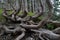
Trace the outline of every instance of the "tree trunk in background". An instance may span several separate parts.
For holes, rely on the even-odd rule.
[[[6,20],[5,24],[2,24],[0,28],[2,28],[3,31],[5,31],[0,33],[0,37],[1,35],[5,35],[7,37],[6,35],[10,34],[10,37],[9,38],[13,40],[12,38],[14,38],[14,40],[21,40],[22,39],[23,40],[23,39],[26,40],[27,39],[27,40],[30,40],[31,39],[31,40],[40,40],[41,39],[41,40],[59,40],[60,39],[60,35],[53,33],[53,31],[49,31],[49,30],[44,29],[46,25],[45,24],[47,24],[47,22],[51,17],[53,12],[52,11],[53,11],[53,8],[51,3],[50,0],[15,0],[15,3],[11,3],[13,0],[11,0],[9,1],[9,0],[6,2],[9,3],[9,5],[11,5],[10,7],[15,8],[13,11],[9,16],[6,9],[5,8],[3,12],[3,15]],[[46,16],[44,16],[44,18],[42,20],[38,19],[41,16],[45,15],[45,12],[46,12],[46,8],[48,9],[47,15]],[[32,16],[28,16],[28,12],[32,12],[36,14]],[[18,15],[19,13],[22,10],[22,12],[23,14],[22,15]],[[17,6],[13,7],[14,4]],[[6,35],[4,33],[6,33]],[[10,38],[12,36],[12,38]],[[8,5],[8,4],[7,4]],[[8,22],[7,21],[8,21]],[[6,23],[7,22],[7,23]],[[30,37],[30,38],[29,38]]]
[[[24,10],[28,11],[28,2],[29,1],[25,0],[25,9]]]
[[[13,0],[14,3],[12,3],[12,0],[10,0],[10,2],[15,7],[15,9],[18,9],[20,7],[21,10],[26,10],[30,12],[32,12],[35,13],[36,11],[38,13],[42,11],[42,8],[45,11],[45,5],[46,3],[45,3],[45,0]],[[8,9],[8,8],[11,8],[11,6],[7,2],[9,1],[6,1],[5,4],[6,4],[6,6],[8,6],[8,8],[6,7]],[[20,3],[18,1],[20,1]],[[41,5],[43,5],[41,6]],[[9,5],[9,6],[8,5]],[[20,5],[20,6],[19,6]],[[42,7],[43,6],[43,7]]]

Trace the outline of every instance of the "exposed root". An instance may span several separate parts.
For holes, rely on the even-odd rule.
[[[18,36],[15,40],[20,40],[25,36],[25,32],[22,32],[22,34]]]

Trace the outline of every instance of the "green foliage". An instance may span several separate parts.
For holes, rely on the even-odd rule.
[[[33,16],[35,14],[31,12],[28,12],[29,17],[30,16]]]
[[[45,17],[41,16],[39,17],[37,18],[41,20]]]
[[[2,22],[4,18],[3,19],[2,13],[2,9],[0,9],[0,22]]]
[[[52,23],[48,23],[50,24],[47,24],[47,28],[51,30],[54,29],[54,25]]]
[[[30,16],[33,16],[35,14],[31,12],[28,12],[29,17]],[[24,14],[23,13],[21,10],[18,15]]]
[[[54,3],[54,11],[52,19],[55,20],[56,20],[60,21],[60,8],[59,4],[60,6],[60,1],[59,0],[55,0]]]
[[[12,15],[12,10],[8,11],[9,16],[11,13]]]
[[[21,11],[17,14],[20,15],[24,12]]]
[[[2,9],[0,9],[0,15],[2,13]]]

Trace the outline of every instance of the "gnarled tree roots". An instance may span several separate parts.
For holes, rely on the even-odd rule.
[[[16,9],[13,8],[14,9],[13,12],[10,15],[8,15],[8,12],[7,12],[8,10],[7,10],[4,7],[3,16],[6,20],[5,24],[0,24],[0,25],[2,25],[2,26],[0,26],[0,37],[2,37],[0,40],[60,40],[60,35],[59,34],[60,34],[59,30],[60,30],[60,28],[57,28],[58,29],[52,30],[52,31],[46,29],[43,29],[44,26],[48,22],[48,19],[50,19],[52,15],[53,12],[53,7],[50,1],[50,0],[46,0],[46,1],[48,8],[49,11],[48,11],[48,15],[45,17],[42,20],[38,19],[38,17],[42,16],[45,12],[44,12],[44,6],[41,0],[41,8],[42,8],[42,11],[39,13],[36,14],[36,15],[33,15],[33,16],[28,16],[28,11],[26,10],[24,10],[22,15],[18,15],[21,10],[20,10],[20,8]],[[39,21],[36,21],[36,20],[39,20]],[[5,35],[5,38],[4,38],[4,35]],[[6,25],[6,23],[8,24]],[[12,5],[11,6],[13,7]],[[11,24],[10,24],[11,23]],[[2,36],[3,36],[3,37]]]

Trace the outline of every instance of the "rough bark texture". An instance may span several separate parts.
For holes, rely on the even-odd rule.
[[[58,28],[52,31],[45,29],[42,28],[48,21],[51,18],[53,12],[53,7],[50,0],[29,0],[29,1],[28,0],[18,0],[19,1],[19,3],[21,3],[21,4],[19,4],[19,8],[16,9],[11,5],[13,9],[13,11],[11,15],[8,15],[8,13],[7,12],[8,10],[7,10],[4,8],[3,15],[6,20],[6,23],[3,24],[4,23],[0,24],[1,26],[0,26],[0,30],[1,32],[0,32],[0,40],[60,40],[60,35],[59,35],[60,33],[58,33],[60,29],[60,28],[59,29]],[[41,16],[45,13],[45,4],[48,6],[48,11],[47,13],[48,15],[43,18],[42,20],[38,21],[38,23],[37,22],[35,22],[35,19],[36,19]],[[32,11],[32,12],[36,13],[35,15],[32,16],[28,16],[28,13],[29,11]],[[23,14],[18,16],[19,12],[22,10]],[[27,3],[30,2],[30,3]],[[44,3],[46,3],[44,4]],[[37,4],[39,4],[37,5]],[[28,6],[28,5],[30,5]],[[8,38],[9,37],[9,38]]]

